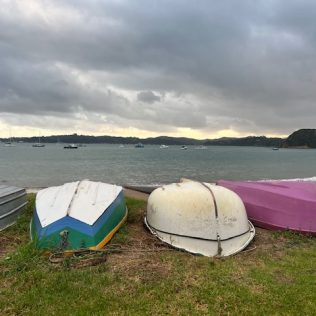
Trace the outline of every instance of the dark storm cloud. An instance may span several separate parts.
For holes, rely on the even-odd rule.
[[[314,103],[316,96],[316,55],[316,4],[312,1],[249,1],[166,1],[85,1],[81,0],[61,1],[0,1],[0,113],[46,115],[61,116],[65,113],[74,117],[79,113],[94,116],[98,114],[105,115],[115,123],[129,122],[129,126],[147,126],[156,130],[167,130],[174,127],[188,127],[212,131],[230,128],[242,132],[265,133],[289,133],[295,128],[313,126],[316,113]]]
[[[160,96],[156,95],[151,91],[142,91],[137,95],[137,99],[142,102],[151,104],[157,101],[158,102],[161,100]]]

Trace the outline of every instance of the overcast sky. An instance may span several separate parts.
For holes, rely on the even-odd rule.
[[[0,136],[69,133],[151,136],[159,135],[188,136],[200,138],[224,136],[264,135],[286,135],[299,128],[315,128],[316,113],[316,1],[292,0],[207,1],[163,0],[156,1],[106,0],[30,0],[24,1],[0,0]]]

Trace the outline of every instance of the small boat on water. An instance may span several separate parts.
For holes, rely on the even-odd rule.
[[[169,146],[162,144],[161,146],[160,144],[160,149],[165,149],[169,148]]]
[[[275,151],[279,150],[279,148],[278,147],[274,147],[274,148],[271,149]]]
[[[289,230],[316,235],[316,182],[288,181],[231,181],[221,180],[216,183],[233,191],[238,194],[243,201],[245,205],[248,217],[256,226],[274,230]]]
[[[135,146],[135,148],[144,148],[144,145],[141,143],[137,143]]]
[[[41,143],[36,143],[31,146],[37,148],[41,148],[45,147],[45,144]]]
[[[16,145],[10,141],[6,141],[8,142],[5,142],[4,146],[7,147],[16,147]]]
[[[38,142],[32,145],[32,147],[38,148],[42,148],[45,147],[45,144],[41,143],[40,138],[39,136],[38,138]]]
[[[77,145],[73,144],[69,144],[65,146],[64,145],[64,149],[76,149],[79,147]]]
[[[127,217],[127,210],[122,187],[105,183],[83,180],[45,189],[39,191],[36,197],[35,208],[31,224],[31,238],[36,241],[36,246],[41,249],[54,250],[73,250],[87,248],[93,250],[99,249],[109,242],[115,233],[123,224]]]
[[[189,148],[187,146],[183,145],[181,146],[181,150],[187,150]]]
[[[145,222],[150,231],[161,240],[177,248],[183,249],[191,253],[200,254],[207,256],[228,256],[237,253],[246,247],[251,241],[255,234],[254,226],[248,221],[244,205],[238,195],[231,191],[225,188],[207,183],[188,181],[187,182],[170,184],[159,188],[153,191],[149,197]]]
[[[17,187],[4,185],[0,185],[0,231],[13,224],[14,224],[17,218],[21,213],[27,204],[27,197],[25,189]]]

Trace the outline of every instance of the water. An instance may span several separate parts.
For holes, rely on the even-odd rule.
[[[275,152],[270,148],[242,147],[230,147],[212,146],[205,149],[198,149],[194,146],[188,146],[188,150],[181,150],[179,146],[170,146],[166,149],[162,149],[157,146],[146,146],[142,149],[137,149],[132,146],[121,148],[117,145],[90,145],[76,149],[64,150],[62,144],[49,144],[44,148],[34,148],[29,144],[19,144],[15,147],[5,147],[0,143],[0,182],[26,187],[42,187],[61,184],[66,182],[83,179],[87,179],[119,184],[158,184],[174,182],[183,177],[210,182],[220,179],[278,179],[311,177],[316,175],[316,150],[281,149]]]

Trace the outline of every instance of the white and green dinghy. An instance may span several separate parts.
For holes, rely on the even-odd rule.
[[[31,238],[36,241],[37,248],[52,250],[57,249],[65,250],[90,249],[94,250],[102,248],[107,243],[108,243],[115,233],[122,225],[127,217],[127,210],[122,187],[105,183],[83,180],[45,189],[38,192],[36,199],[36,203],[31,225]]]

